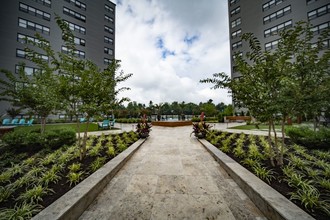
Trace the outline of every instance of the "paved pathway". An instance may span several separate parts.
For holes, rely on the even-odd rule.
[[[172,128],[154,126],[152,130],[151,135],[136,153],[105,188],[91,205],[82,215],[80,219],[156,219],[220,219],[224,220],[231,219],[265,219],[262,214],[235,183],[194,137],[190,137],[191,126]]]

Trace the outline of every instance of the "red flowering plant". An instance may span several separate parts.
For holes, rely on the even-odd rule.
[[[146,117],[145,114],[141,120],[142,121],[138,123],[136,127],[137,130],[136,131],[138,134],[140,138],[145,138],[149,136],[149,133],[151,129],[152,125],[146,121]]]
[[[212,126],[208,124],[207,124],[203,121],[204,117],[204,113],[203,111],[200,117],[200,122],[193,123],[193,130],[191,134],[195,133],[193,134],[198,138],[205,138],[207,133],[209,132],[209,130]]]

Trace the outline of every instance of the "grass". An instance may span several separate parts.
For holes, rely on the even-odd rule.
[[[77,131],[77,125],[74,123],[60,123],[58,124],[46,124],[46,130],[49,130],[63,128],[71,128]],[[41,127],[39,126],[41,125],[37,124],[36,125],[21,127],[16,127],[15,130],[23,129],[26,130],[33,130]],[[88,129],[89,132],[94,131],[98,131],[98,125],[95,123],[90,123]],[[86,128],[87,123],[82,123],[80,126],[80,131],[83,132]],[[117,128],[112,128],[112,130],[116,129]]]
[[[239,125],[241,126],[230,127],[230,129],[234,129],[247,130],[268,130],[269,126],[267,125],[259,125],[259,129],[255,126],[257,125]],[[282,129],[281,128],[281,125],[275,125],[275,129],[278,130]]]

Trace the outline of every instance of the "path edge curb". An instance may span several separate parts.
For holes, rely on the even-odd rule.
[[[77,219],[94,200],[109,182],[134,154],[147,139],[140,139],[129,147],[107,163],[102,167],[87,178],[77,185],[54,202],[31,219],[33,220],[42,220],[46,219],[59,220],[66,220]]]
[[[240,187],[263,213],[268,219],[274,220],[295,219],[306,220],[310,220],[315,219],[293,203],[281,194],[265,183],[245,168],[207,141],[203,139],[197,139],[205,148],[225,170]]]

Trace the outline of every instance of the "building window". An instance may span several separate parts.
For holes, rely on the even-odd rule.
[[[28,59],[32,57],[33,55],[36,58],[38,58],[48,62],[49,59],[48,56],[42,54],[36,53],[31,53],[25,52],[25,51],[20,49],[16,49],[16,56],[18,57],[27,59],[28,57]]]
[[[315,34],[319,34],[323,31],[329,28],[330,26],[330,22],[325,22],[327,23],[323,23],[312,28],[311,27],[311,31]]]
[[[293,27],[292,26],[292,20],[288,20],[290,21],[287,21],[278,25],[268,29],[264,31],[264,37],[268,37],[271,36],[276,35],[281,31],[287,28]]]
[[[266,24],[270,22],[286,15],[290,13],[291,13],[291,5],[288,6],[273,13],[263,18],[263,23]]]
[[[266,51],[277,48],[279,41],[280,40],[276,40],[265,44],[265,49]]]
[[[106,36],[104,36],[104,41],[105,43],[113,45],[113,39]]]
[[[107,12],[114,13],[114,8],[111,7],[107,5],[105,5],[105,9]]]
[[[17,36],[17,41],[24,44],[34,43],[38,44],[41,43],[39,39],[26,35],[18,33]],[[44,44],[49,45],[49,42],[43,41]]]
[[[330,13],[330,4],[329,4],[327,5],[326,5],[312,11],[308,12],[308,20],[311,20],[324,15]]]
[[[237,52],[239,53],[235,53],[232,57],[233,63],[237,57],[242,57],[243,55],[243,53],[241,52]]]
[[[104,16],[104,20],[110,23],[114,23],[114,19],[106,15]]]
[[[84,22],[86,22],[86,17],[83,15],[79,13],[65,7],[63,7],[63,13],[74,18],[75,18]]]
[[[43,33],[49,35],[50,33],[50,28],[33,22],[23,19],[19,18],[19,27],[21,27],[27,29],[33,30],[37,32]]]
[[[109,48],[105,47],[104,49],[104,53],[109,55],[113,55],[113,50]]]
[[[48,7],[51,7],[51,0],[33,0],[38,3],[39,3]]]
[[[85,40],[77,37],[74,37],[74,43],[78,45],[85,46],[85,42],[86,44]]]
[[[318,0],[306,0],[306,4],[308,5],[317,1]]]
[[[37,17],[39,17],[45,20],[50,21],[51,17],[51,15],[50,14],[35,8],[22,3],[19,3],[19,10],[33,15]]]
[[[238,7],[234,9],[230,12],[230,16],[233,16],[240,13],[240,7]]]
[[[231,6],[239,2],[239,0],[230,0],[230,6]]]
[[[111,64],[112,60],[107,58],[104,58],[104,64],[108,65]]]
[[[320,45],[321,43],[322,50],[327,49],[329,49],[330,47],[330,39],[326,39],[328,40],[325,40],[321,42],[314,43],[310,46],[313,48],[317,47],[319,43]]]
[[[242,31],[241,30],[240,28],[239,30],[232,32],[231,37],[233,39],[238,37],[241,36]]]
[[[66,22],[69,26],[70,30],[80,33],[85,35],[86,33],[86,29],[83,27],[67,21],[63,21]]]
[[[241,23],[241,18],[239,18],[231,22],[231,27],[233,28],[240,25]]]
[[[74,52],[75,56],[81,58],[85,58],[85,53],[84,51],[76,50]],[[61,51],[66,54],[67,54],[71,52],[70,49],[65,46],[62,46]]]
[[[21,65],[16,65],[15,68],[15,73],[17,73],[18,74],[21,69],[22,69],[27,76],[30,76],[36,73],[41,73],[42,71],[41,69],[37,68],[30,67]]]
[[[109,33],[113,34],[113,29],[107,26],[104,26],[104,30]]]
[[[239,41],[232,44],[232,49],[236,49],[242,47],[242,41]]]
[[[74,5],[79,8],[85,11],[86,11],[86,4],[83,3],[77,0],[64,0],[67,2],[72,4],[73,5]]]
[[[271,0],[262,5],[263,12],[264,11],[266,11],[275,6],[280,4],[284,1],[286,0]]]

